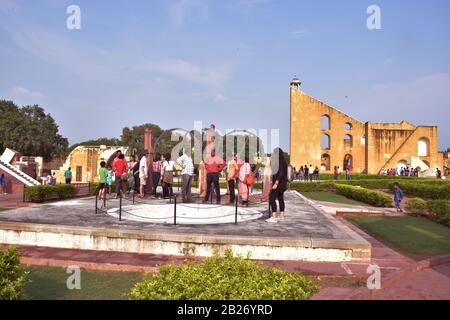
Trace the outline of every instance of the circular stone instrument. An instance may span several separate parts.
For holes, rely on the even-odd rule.
[[[177,204],[176,220],[177,224],[226,224],[235,222],[235,206],[228,206],[208,204]],[[164,224],[174,224],[174,204],[137,204],[135,205],[122,206],[122,219],[126,220]],[[258,219],[264,215],[257,209],[238,207],[237,221],[240,222]],[[113,208],[107,211],[107,214],[116,218],[119,216],[119,208]]]

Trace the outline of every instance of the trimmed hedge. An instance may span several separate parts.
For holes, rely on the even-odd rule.
[[[405,204],[406,209],[410,212],[410,215],[415,216],[420,216],[426,212],[427,208],[427,202],[424,200],[420,198],[415,198],[413,199],[407,200]]]
[[[410,180],[414,181],[418,180],[422,180],[429,179],[427,178],[416,177],[396,176],[386,176],[375,174],[351,174],[351,178],[354,180]],[[323,180],[334,180],[334,174],[326,173],[321,173],[320,175],[320,179]],[[345,174],[341,174],[338,178],[340,180],[338,181],[343,180],[345,181]],[[434,178],[430,178],[429,177],[430,180]]]
[[[370,190],[364,188],[338,184],[334,187],[336,188],[336,193],[344,196],[348,198],[369,204],[378,207],[392,207],[392,198],[388,195],[382,192]]]
[[[370,179],[368,180],[352,180],[348,181],[344,180],[336,182],[337,181],[302,182],[291,182],[290,189],[302,192],[335,191],[335,184],[357,186],[369,189],[378,189],[393,190],[394,183],[398,181],[394,180],[382,179]],[[400,181],[401,186],[410,184],[414,185],[423,186],[428,186],[442,188],[450,188],[450,184],[448,181],[435,179],[436,180],[426,179],[419,180],[415,180],[406,182]]]
[[[291,273],[275,268],[266,267],[262,264],[240,256],[233,256],[232,250],[226,250],[225,257],[221,257],[217,254],[204,260],[200,263],[189,261],[179,265],[170,264],[159,266],[159,274],[149,277],[143,281],[136,284],[126,296],[128,299],[139,300],[308,300],[318,289],[308,276],[296,273]]]
[[[450,201],[446,200],[435,200],[431,201],[428,201],[427,206],[428,211],[436,216],[438,221],[439,222],[450,226]]]
[[[61,184],[57,185],[38,185],[25,188],[24,193],[25,197],[30,201],[35,202],[43,202],[49,200],[55,200],[66,199],[74,197],[78,192],[77,188],[73,185],[67,184]]]
[[[441,185],[437,184],[438,185],[429,184],[411,183],[401,182],[400,186],[403,191],[405,195],[422,198],[436,200],[450,200],[450,184],[446,183]],[[393,191],[393,185],[389,188]]]

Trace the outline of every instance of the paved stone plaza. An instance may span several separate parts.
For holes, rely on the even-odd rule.
[[[321,261],[346,261],[370,258],[370,244],[338,220],[305,201],[297,192],[287,192],[286,197],[287,212],[285,222],[271,225],[265,221],[268,216],[267,203],[253,202],[249,207],[262,213],[263,218],[237,223],[210,225],[189,225],[155,224],[150,222],[125,220],[119,221],[116,217],[100,212],[95,215],[95,198],[91,197],[51,203],[0,213],[0,242],[55,247],[62,247],[65,241],[68,248],[171,254],[185,254],[190,251],[194,255],[207,256],[213,248],[222,249],[219,245],[242,246],[242,250],[249,250],[259,258],[273,259],[277,254],[283,260],[298,259]],[[125,239],[153,241],[152,249],[145,249],[143,243],[124,244]],[[167,243],[182,243],[183,248],[165,248]],[[108,209],[118,207],[118,200],[110,199],[108,203]],[[162,204],[161,200],[146,199],[146,203]],[[121,243],[105,243],[115,238],[121,238]],[[61,235],[78,236],[74,241]],[[208,250],[194,246],[209,244]],[[270,248],[271,253],[258,252],[264,248]],[[132,202],[124,201],[122,205],[130,207]],[[87,238],[83,240],[78,239],[81,235]],[[182,215],[182,206],[177,210]],[[155,247],[164,249],[156,251]],[[102,241],[94,238],[101,237]],[[41,237],[46,239],[35,240]],[[303,250],[300,254],[299,249]]]

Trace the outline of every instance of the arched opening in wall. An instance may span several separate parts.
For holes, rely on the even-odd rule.
[[[321,149],[324,150],[330,150],[330,136],[328,134],[324,134],[323,136],[322,134],[321,141]]]
[[[321,118],[321,129],[324,130],[330,130],[331,128],[330,120],[330,116],[328,115],[323,115]]]
[[[420,157],[424,157],[429,156],[429,139],[424,137],[418,140],[418,156]]]
[[[400,172],[401,172],[402,169],[406,169],[408,166],[408,164],[406,160],[400,160],[397,164],[397,171]]]
[[[323,154],[321,157],[321,171],[329,171],[331,168],[331,159],[329,154]]]
[[[353,167],[353,159],[352,155],[348,154],[346,155],[345,155],[343,163],[343,170],[346,170],[348,168],[351,170]]]
[[[348,122],[344,124],[344,130],[349,131],[347,130],[352,130],[353,127],[351,123]]]
[[[362,137],[361,135],[360,142],[361,145],[365,145],[366,143],[366,137],[364,134]]]
[[[344,137],[344,148],[348,149],[352,148],[353,144],[353,139],[352,135],[346,134]]]

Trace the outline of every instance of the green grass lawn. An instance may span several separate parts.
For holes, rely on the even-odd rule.
[[[71,274],[66,273],[66,269],[60,268],[31,266],[27,268],[30,272],[29,278],[32,282],[27,285],[26,290],[29,299],[44,300],[112,300],[123,299],[123,294],[128,292],[134,284],[142,279],[143,275],[138,273],[116,272],[97,272],[81,270],[81,290],[67,290],[66,281]]]
[[[5,208],[0,207],[0,212],[9,210],[11,209]]]
[[[310,199],[318,201],[321,201],[337,203],[341,204],[358,205],[370,206],[370,205],[350,199],[347,198],[341,195],[336,194],[332,192],[302,192],[303,195]]]
[[[450,253],[450,228],[428,220],[424,218],[408,217],[378,217],[356,216],[350,216],[346,218],[379,240],[410,257],[418,260],[433,256],[442,255]]]

